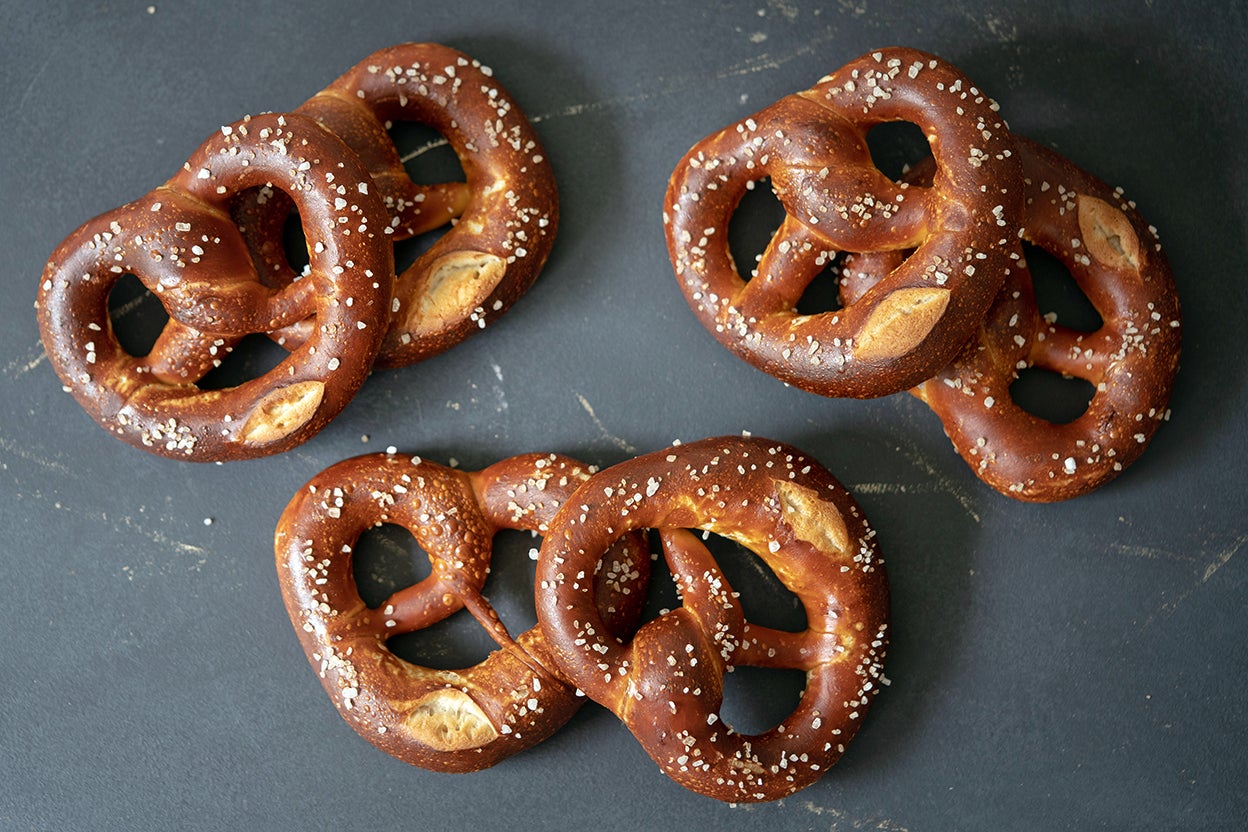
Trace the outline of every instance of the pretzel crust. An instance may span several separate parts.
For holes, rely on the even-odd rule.
[[[559,200],[553,171],[535,131],[518,105],[483,64],[458,51],[435,43],[408,43],[382,49],[364,59],[297,109],[343,138],[365,163],[389,212],[393,241],[407,239],[454,221],[455,225],[396,278],[389,331],[376,363],[380,368],[405,366],[440,353],[467,338],[508,310],[532,285],[549,256],[558,226]],[[467,181],[420,186],[410,179],[387,128],[394,121],[415,121],[438,131],[456,153]],[[286,214],[264,194],[236,206],[235,215],[244,226],[266,279],[283,286],[296,278],[282,250],[282,229]],[[297,344],[307,336],[307,323],[282,331],[282,340]]]
[[[372,454],[345,460],[316,475],[287,505],[275,532],[275,552],[283,600],[305,652],[342,717],[367,741],[402,761],[436,771],[463,772],[486,768],[547,738],[585,702],[556,670],[542,631],[534,627],[513,639],[481,593],[490,568],[492,537],[503,528],[546,531],[546,524],[590,471],[571,458],[553,454],[511,457],[479,472],[463,472],[428,461],[391,454]],[[406,527],[429,556],[432,573],[416,585],[401,589],[373,610],[361,599],[352,574],[352,551],[362,531],[385,522]],[[474,668],[437,671],[409,663],[388,650],[386,638],[427,627],[466,607],[500,646]],[[613,633],[630,634],[639,616],[650,563],[644,537],[631,535],[612,548],[610,562],[597,577],[599,613]]]
[[[620,717],[663,771],[689,790],[734,803],[777,799],[811,784],[837,761],[856,732],[880,684],[888,636],[888,583],[871,528],[853,498],[825,469],[793,447],[757,438],[721,437],[669,448],[618,464],[591,477],[553,519],[539,555],[536,592],[539,623],[563,672],[585,693]],[[682,606],[644,624],[629,643],[613,638],[595,609],[596,590],[589,580],[608,546],[621,535],[644,528],[660,528],[666,558],[682,596]],[[733,592],[711,556],[689,529],[701,529],[731,538],[761,557],[806,609],[807,630],[785,633],[746,622]],[[736,733],[720,719],[723,673],[738,665],[802,669],[808,684],[795,711],[775,728],[752,737]]]
[[[365,380],[384,335],[394,266],[389,246],[380,246],[387,214],[379,199],[368,191],[368,174],[343,142],[305,116],[258,115],[226,126],[207,140],[170,180],[141,198],[85,223],[56,248],[44,270],[37,301],[40,331],[50,362],[69,392],[102,427],[135,447],[178,460],[209,461],[250,458],[284,451],[310,438],[340,412]],[[307,277],[280,290],[262,286],[240,233],[229,216],[230,201],[238,191],[267,185],[290,195],[299,207],[311,258]],[[271,331],[305,319],[315,320],[314,334],[268,373],[227,390],[202,389],[196,385],[246,334]],[[163,305],[171,318],[148,356],[130,356],[116,339],[108,309],[109,292],[124,274],[135,274]],[[326,176],[345,186],[345,197],[327,186]]]
[[[1115,189],[1048,148],[1018,135],[1013,138],[1025,172],[1027,200],[1022,236],[1061,261],[1103,319],[1095,332],[1080,332],[1041,316],[1028,269],[1014,269],[974,339],[953,364],[910,391],[938,415],[956,450],[984,482],[1005,495],[1029,502],[1055,502],[1087,494],[1115,478],[1138,458],[1169,413],[1168,404],[1180,357],[1181,313],[1172,274],[1155,232],[1119,189]],[[1070,423],[1052,423],[1028,412],[1014,402],[1009,389],[1023,369],[1037,367],[1089,382],[1095,388],[1088,409]],[[855,257],[846,270],[846,286],[851,297],[894,265],[877,257]]]
[[[693,313],[720,343],[754,366],[792,385],[826,396],[868,398],[909,389],[949,364],[969,338],[1019,256],[1015,235],[1022,209],[1021,171],[996,105],[955,68],[932,55],[901,47],[869,53],[845,65],[810,89],[787,97],[694,145],[673,171],[666,196],[664,217],[668,248],[678,282]],[[916,250],[916,255],[863,297],[833,312],[799,316],[795,307],[807,285],[817,278],[838,251]],[[934,185],[925,189],[894,183],[875,168],[866,141],[868,130],[879,123],[903,120],[920,125],[939,163]],[[729,250],[728,223],[747,189],[768,176],[786,214],[749,281],[743,280]]]

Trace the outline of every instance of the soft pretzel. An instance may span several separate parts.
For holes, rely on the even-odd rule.
[[[929,54],[893,47],[862,56],[823,79],[811,89],[791,95],[694,145],[672,173],[666,197],[664,218],[669,251],[679,285],[696,316],[719,341],[744,360],[790,384],[827,396],[874,397],[904,390],[925,380],[952,360],[971,335],[1019,255],[1016,234],[1022,207],[1021,173],[996,105],[953,66]],[[864,296],[836,311],[800,316],[794,309],[803,292],[838,252],[917,249],[915,255]],[[926,135],[938,162],[935,183],[926,189],[894,183],[874,167],[866,141],[868,130],[879,123],[902,120],[918,124]],[[761,257],[755,276],[746,281],[738,272],[729,248],[728,222],[747,189],[767,176],[787,215]]]
[[[594,474],[555,516],[538,555],[537,616],[561,669],[581,690],[621,718],[664,772],[689,789],[725,801],[741,802],[777,799],[811,784],[836,762],[858,729],[879,686],[888,636],[888,584],[872,529],[851,495],[818,463],[789,446],[757,438],[726,437],[699,441],[638,457]],[[661,528],[665,556],[681,594],[682,606],[644,624],[630,642],[615,638],[597,610],[599,593],[592,580],[612,542],[630,531]],[[704,546],[687,530],[695,528],[730,537],[759,556],[804,606],[808,627],[800,632],[784,632],[746,623],[736,596]],[[801,669],[808,684],[794,712],[770,731],[751,736],[738,734],[720,718],[723,673],[741,665]]]
[[[558,195],[552,168],[534,130],[516,103],[482,63],[446,46],[429,43],[410,43],[382,49],[366,58],[297,109],[342,137],[364,160],[389,211],[394,240],[406,239],[458,219],[455,226],[397,276],[389,333],[376,363],[381,367],[396,367],[422,360],[455,345],[506,311],[531,286],[550,254],[558,224]],[[424,186],[411,182],[387,129],[393,121],[414,121],[438,130],[456,152],[467,181]],[[268,281],[283,285],[297,279],[282,249],[282,230],[289,206],[262,191],[236,206],[235,215],[243,225]],[[298,343],[307,336],[307,323],[281,332],[283,342]]]
[[[1014,140],[1026,177],[1027,198],[1022,237],[1061,260],[1103,320],[1096,332],[1078,332],[1040,314],[1028,269],[1015,268],[975,338],[952,365],[911,391],[939,416],[956,450],[983,481],[1002,493],[1024,501],[1053,502],[1086,494],[1112,479],[1139,457],[1168,413],[1168,404],[1180,354],[1180,310],[1172,274],[1154,230],[1122,194],[1053,151],[1016,134]],[[1089,382],[1095,389],[1086,411],[1070,423],[1052,423],[1028,412],[1014,402],[1009,389],[1023,369],[1037,367]],[[893,265],[878,258],[855,257],[845,270],[846,293],[853,297]],[[916,168],[916,178],[930,169]]]
[[[318,474],[292,499],[280,519],[274,540],[282,596],[306,654],[343,718],[364,738],[396,758],[428,769],[457,772],[483,769],[546,738],[572,715],[584,700],[554,669],[543,633],[535,627],[513,639],[481,593],[491,562],[491,539],[500,528],[545,532],[547,523],[590,472],[577,461],[555,454],[513,457],[472,474],[396,454],[372,454],[343,461]],[[428,555],[433,572],[420,582],[395,593],[374,610],[361,600],[352,574],[352,551],[362,531],[387,521],[408,528]],[[466,606],[500,646],[480,664],[460,671],[426,669],[399,658],[387,648],[387,637],[428,627]],[[644,537],[632,534],[613,546],[605,565],[589,580],[596,588],[596,611],[608,632],[628,635],[639,617],[650,561]]]
[[[51,363],[68,390],[103,427],[130,444],[163,456],[200,461],[250,458],[287,450],[314,435],[345,406],[366,378],[385,332],[393,272],[391,247],[381,244],[387,215],[357,157],[336,137],[303,115],[263,115],[227,125],[207,140],[169,181],[139,199],[85,223],[56,249],[44,271],[37,304],[42,339]],[[229,215],[230,201],[239,190],[264,186],[287,193],[298,206],[309,245],[310,268],[306,277],[278,290],[261,285],[243,239]],[[245,334],[272,331],[309,318],[316,324],[308,339],[270,372],[227,390],[200,389],[196,384]],[[161,302],[171,318],[148,355],[130,356],[116,339],[108,311],[109,292],[126,273],[136,275]]]

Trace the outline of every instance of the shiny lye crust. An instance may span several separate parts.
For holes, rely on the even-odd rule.
[[[1054,502],[1087,494],[1116,477],[1140,456],[1169,412],[1169,401],[1180,357],[1181,317],[1174,280],[1156,233],[1125,195],[1049,149],[1018,135],[1013,138],[1025,172],[1027,198],[1022,237],[1060,260],[1101,317],[1102,325],[1094,332],[1076,331],[1040,313],[1028,269],[1014,270],[977,335],[953,364],[911,391],[937,414],[958,453],[984,482],[1005,495],[1029,502]],[[1009,392],[1021,372],[1033,366],[1089,382],[1094,391],[1086,411],[1069,423],[1052,423],[1022,409]],[[858,257],[846,271],[847,292],[852,295],[888,271],[890,264],[878,258]]]
[[[431,43],[409,43],[384,49],[370,55],[297,109],[343,138],[365,163],[388,210],[391,240],[404,240],[454,221],[453,227],[396,278],[389,331],[376,364],[382,368],[408,365],[448,349],[481,329],[509,309],[533,283],[549,256],[556,235],[559,210],[557,187],[549,160],[526,116],[487,66],[451,48]],[[455,151],[467,181],[418,186],[408,175],[387,129],[393,122],[412,121],[436,129]],[[261,191],[234,207],[267,280],[282,286],[296,279],[282,249],[282,230],[290,205]],[[307,336],[307,323],[280,333],[284,342],[298,343]]]
[[[137,200],[85,223],[56,248],[44,271],[37,302],[40,331],[49,360],[68,391],[100,425],[126,443],[162,456],[194,461],[215,461],[258,457],[287,450],[310,438],[342,410],[366,378],[385,334],[393,275],[392,252],[383,242],[387,214],[358,158],[335,136],[301,115],[264,115],[226,125],[204,143],[169,181]],[[262,285],[240,232],[230,217],[230,201],[242,190],[267,186],[288,195],[298,207],[309,246],[310,269],[300,281],[277,289]],[[315,321],[309,337],[269,373],[224,391],[203,389],[196,385],[246,334],[271,332],[302,320]],[[171,318],[148,355],[132,356],[119,344],[108,312],[109,293],[123,274],[134,274],[163,305]]]
[[[555,668],[544,634],[536,627],[513,638],[482,593],[491,562],[493,536],[502,528],[545,532],[549,521],[591,470],[574,460],[555,454],[512,457],[478,472],[464,472],[417,458],[388,453],[360,456],[340,462],[317,475],[294,496],[281,516],[274,539],[281,594],[304,651],[342,717],[366,740],[397,759],[432,770],[461,773],[486,768],[547,738],[585,702]],[[353,551],[363,531],[386,522],[407,528],[430,558],[431,574],[417,584],[399,590],[373,610],[362,601],[352,573]],[[460,670],[432,670],[401,659],[387,648],[388,637],[425,628],[466,607],[500,646],[478,665]],[[628,637],[639,617],[649,571],[649,550],[642,535],[629,535],[613,546],[604,566],[590,582],[596,587],[596,611],[609,632]]]
[[[539,553],[536,590],[538,619],[560,668],[582,691],[620,717],[663,771],[688,789],[726,802],[777,800],[815,782],[842,756],[880,687],[889,626],[888,583],[874,533],[853,497],[818,463],[790,446],[758,438],[721,437],[673,447],[612,466],[592,476],[554,517]],[[629,642],[615,638],[597,610],[598,592],[593,582],[609,546],[623,534],[647,528],[659,528],[665,557],[680,592],[682,606],[645,623]],[[731,538],[759,556],[801,602],[808,626],[801,632],[778,631],[746,622],[738,598],[693,528]],[[738,734],[720,718],[724,672],[741,665],[801,669],[808,683],[795,710],[775,728],[757,735]]]
[[[996,104],[954,67],[932,55],[903,47],[875,51],[846,64],[810,89],[787,97],[694,145],[674,170],[666,193],[664,219],[669,252],[677,280],[692,311],[717,340],[747,362],[792,385],[826,396],[865,398],[892,394],[919,384],[952,361],[973,332],[1020,256],[1015,232],[1022,212],[1021,170]],[[823,272],[838,252],[911,250],[917,253],[866,295],[836,311],[800,316],[795,307],[806,287]],[[892,182],[874,166],[865,138],[873,125],[901,120],[917,123],[929,141],[939,167],[931,188]],[[729,250],[728,223],[747,189],[767,177],[787,214],[748,281],[741,276]]]

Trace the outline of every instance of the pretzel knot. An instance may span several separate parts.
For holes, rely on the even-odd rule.
[[[1101,317],[1102,325],[1092,333],[1075,330],[1040,314],[1029,270],[1014,269],[974,339],[951,365],[911,391],[939,416],[956,450],[983,481],[1002,493],[1024,501],[1053,502],[1087,494],[1115,477],[1140,456],[1165,417],[1180,355],[1180,310],[1171,270],[1152,229],[1122,194],[1053,151],[1016,134],[1014,141],[1025,172],[1027,198],[1022,237],[1060,260]],[[1013,400],[1010,387],[1031,366],[1087,381],[1094,389],[1087,409],[1073,421],[1055,424],[1026,411]],[[880,258],[855,257],[846,269],[846,290],[852,297],[887,272],[891,264]],[[929,168],[919,167],[913,177],[927,175]]]
[[[538,618],[562,670],[581,690],[621,718],[664,772],[688,789],[726,802],[773,800],[810,785],[838,760],[859,727],[880,684],[888,630],[888,583],[871,528],[853,498],[826,470],[794,448],[757,438],[725,437],[682,445],[621,463],[592,476],[552,520],[538,559]],[[682,597],[682,606],[644,624],[629,643],[614,638],[598,611],[598,591],[590,580],[611,543],[624,533],[659,527],[666,559]],[[731,538],[758,555],[804,606],[808,627],[800,632],[780,631],[747,623],[734,592],[705,547],[687,530],[697,528]],[[808,684],[792,714],[771,730],[752,736],[738,733],[720,719],[724,672],[738,665],[801,669]]]
[[[461,472],[425,460],[375,453],[343,461],[315,476],[290,502],[276,527],[275,548],[282,595],[304,650],[343,718],[364,738],[398,759],[432,770],[460,772],[482,769],[543,740],[570,718],[584,700],[555,669],[543,633],[535,627],[513,639],[481,592],[490,568],[492,537],[503,528],[540,532],[590,472],[580,463],[556,454],[512,457],[478,472]],[[398,591],[373,610],[359,596],[352,572],[352,550],[364,529],[391,522],[410,530],[429,557],[432,574],[416,584]],[[406,662],[387,649],[386,638],[425,628],[466,607],[500,646],[478,666],[460,670],[434,670]],[[612,547],[608,561],[591,581],[597,589],[595,611],[609,633],[629,634],[638,619],[650,567],[645,537],[631,534]]]
[[[412,42],[373,53],[298,108],[344,139],[366,164],[390,214],[392,240],[407,239],[456,220],[456,224],[396,278],[389,332],[376,362],[379,367],[403,367],[454,346],[509,309],[533,283],[551,253],[558,222],[558,196],[553,171],[534,130],[515,101],[480,62],[446,46]],[[395,121],[414,121],[437,130],[456,153],[467,181],[418,186],[409,176],[387,128]],[[236,206],[235,215],[245,229],[266,281],[283,286],[297,279],[283,251],[281,236],[289,205],[262,191]],[[297,343],[306,338],[311,325],[304,323],[279,333],[284,342]]]
[[[665,228],[675,274],[690,307],[709,332],[741,358],[788,383],[822,395],[865,398],[885,395],[915,386],[949,363],[968,339],[1019,256],[1016,235],[1022,207],[1021,171],[996,105],[955,68],[931,55],[896,47],[862,56],[817,83],[695,144],[672,173],[666,197]],[[863,297],[834,311],[800,316],[795,307],[806,288],[841,251],[863,252],[914,249],[916,254]],[[883,122],[905,120],[920,126],[938,162],[933,185],[923,188],[895,183],[875,168],[865,139],[870,128]],[[728,223],[747,189],[768,176],[786,216],[762,255],[754,277],[742,279],[729,249]]]
[[[130,444],[164,456],[202,461],[256,457],[285,450],[310,438],[343,408],[366,378],[384,335],[394,265],[389,247],[379,245],[387,215],[378,197],[369,192],[367,171],[340,140],[306,117],[265,115],[236,122],[210,137],[169,181],[137,200],[85,223],[56,249],[45,269],[37,301],[39,325],[47,354],[65,386],[97,422]],[[240,190],[267,186],[289,194],[299,208],[311,258],[307,276],[278,290],[261,285],[240,232],[229,217],[230,200]],[[203,390],[195,384],[246,334],[272,331],[307,318],[316,322],[307,340],[269,372],[228,390]],[[108,311],[109,292],[124,274],[133,274],[160,300],[171,318],[147,356],[132,356],[118,343]]]

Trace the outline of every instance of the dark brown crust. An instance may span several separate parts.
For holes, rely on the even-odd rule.
[[[951,361],[972,334],[1019,255],[1015,233],[1022,213],[1021,171],[994,103],[957,69],[932,55],[901,47],[864,54],[802,93],[791,95],[694,145],[669,179],[664,216],[669,252],[680,287],[697,318],[725,346],[746,361],[788,383],[827,396],[867,398],[891,394],[919,384]],[[916,249],[919,253],[867,295],[838,311],[800,317],[794,309],[805,288],[837,252]],[[940,164],[934,188],[912,188],[894,183],[874,168],[865,135],[876,123],[907,120],[922,127]],[[748,186],[768,176],[787,216],[761,258],[755,278],[742,280],[728,247],[727,224]]]
[[[387,216],[379,198],[367,192],[368,174],[341,140],[302,115],[264,115],[227,125],[207,140],[172,179],[143,197],[83,224],[56,249],[45,269],[37,302],[39,326],[51,365],[81,405],[105,429],[134,446],[167,457],[199,462],[252,458],[286,450],[312,437],[345,406],[366,378],[383,339],[393,274],[392,253],[381,241]],[[299,206],[311,261],[307,277],[278,291],[261,284],[228,207],[235,193],[267,184],[291,196]],[[203,390],[196,384],[245,334],[274,331],[311,316],[317,321],[317,333],[267,374],[226,390]],[[136,275],[162,303],[171,319],[149,355],[135,358],[122,349],[111,326],[107,300],[114,285],[127,272]],[[327,173],[347,189],[344,198],[326,184]]]
[[[396,454],[373,454],[345,460],[318,474],[291,499],[276,528],[275,551],[283,600],[306,654],[342,717],[365,739],[397,758],[428,769],[451,772],[477,771],[536,744],[562,725],[585,700],[556,672],[543,633],[535,627],[513,639],[481,593],[490,566],[492,537],[503,528],[545,531],[547,523],[591,472],[580,462],[555,454],[512,457],[478,472],[466,472]],[[396,523],[410,530],[431,559],[432,575],[417,584],[398,591],[374,610],[364,606],[352,577],[352,550],[363,531],[379,523]],[[430,625],[466,607],[500,645],[483,663],[464,670],[431,670],[401,660],[387,648],[386,638]],[[633,631],[644,599],[650,559],[643,535],[630,535],[612,549],[612,567],[598,574],[599,613],[622,636]]]
[[[1052,502],[1084,495],[1110,481],[1139,457],[1169,413],[1168,404],[1179,362],[1181,317],[1173,276],[1154,231],[1121,193],[1053,151],[1021,136],[1013,137],[1025,172],[1027,201],[1022,236],[1061,261],[1103,319],[1096,332],[1079,332],[1042,318],[1027,268],[1013,271],[975,339],[951,365],[911,391],[936,413],[958,452],[984,482],[1000,492],[1023,501]],[[1054,424],[1023,410],[1011,399],[1010,388],[1023,369],[1037,367],[1088,381],[1095,389],[1087,410],[1070,423]],[[891,263],[859,256],[848,270],[851,296],[889,269]]]
[[[549,256],[557,232],[559,205],[553,170],[534,130],[517,104],[482,63],[446,46],[429,43],[410,43],[382,49],[364,59],[298,109],[342,137],[363,159],[391,216],[392,240],[405,239],[456,220],[456,224],[396,278],[390,330],[377,360],[377,367],[399,367],[428,358],[464,340],[508,310],[533,283]],[[394,121],[413,121],[437,130],[456,151],[467,181],[424,186],[411,182],[386,127]],[[234,208],[268,280],[284,285],[295,278],[282,250],[281,232],[286,213],[283,203],[257,203],[254,196]],[[303,324],[283,332],[281,337],[294,344],[306,337],[309,327]]]
[[[664,772],[688,789],[725,802],[775,800],[811,784],[838,760],[861,723],[881,682],[888,637],[888,582],[871,528],[853,498],[823,467],[793,447],[758,438],[722,437],[670,448],[618,464],[591,477],[553,519],[539,555],[536,593],[538,618],[562,671],[585,693],[621,718]],[[630,642],[614,639],[595,608],[597,592],[590,580],[609,545],[622,534],[646,528],[661,528],[665,556],[681,592],[683,606],[644,624]],[[792,634],[746,623],[736,597],[706,548],[686,529],[702,529],[734,539],[762,558],[805,608],[808,629]],[[804,669],[808,684],[795,711],[774,729],[754,736],[739,735],[720,720],[723,673],[740,665]]]

